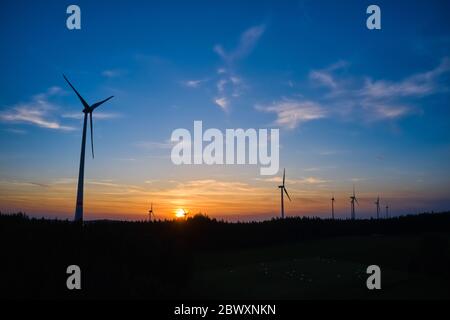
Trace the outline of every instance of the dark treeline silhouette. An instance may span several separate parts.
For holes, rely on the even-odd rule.
[[[0,242],[2,247],[0,269],[1,296],[8,298],[143,298],[158,299],[192,297],[189,286],[192,274],[196,271],[196,256],[203,252],[218,254],[231,251],[287,245],[325,239],[348,237],[372,237],[421,235],[421,243],[407,265],[413,271],[442,276],[449,284],[450,254],[448,238],[441,236],[450,233],[450,213],[419,214],[379,220],[326,220],[315,218],[299,218],[275,219],[263,222],[229,223],[209,218],[203,215],[197,215],[184,221],[126,222],[108,220],[87,222],[83,225],[67,221],[29,218],[24,214],[0,215]],[[66,287],[66,267],[73,264],[80,265],[82,272],[82,291],[69,291]]]

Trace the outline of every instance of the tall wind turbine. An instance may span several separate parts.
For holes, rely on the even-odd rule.
[[[153,211],[153,203],[151,203],[151,207],[149,211],[149,222],[153,221],[152,220],[152,219],[155,220],[156,220],[156,217]]]
[[[288,196],[289,201],[291,201],[291,199],[285,187],[285,170],[284,168],[283,175],[283,181],[282,185],[279,186],[281,193],[281,218],[284,219],[284,193],[286,193],[287,198]]]
[[[355,202],[359,205],[358,201],[355,194],[355,187],[353,184],[353,195],[350,197],[351,201],[351,219],[354,220],[355,218]]]
[[[77,193],[77,199],[76,203],[75,216],[74,220],[82,222],[83,220],[83,205],[84,173],[85,153],[86,137],[86,133],[87,119],[89,114],[90,123],[91,141],[91,146],[92,156],[94,159],[93,133],[93,129],[92,114],[94,110],[102,104],[114,97],[112,96],[106,99],[98,102],[91,105],[88,104],[64,75],[63,76],[66,81],[76,94],[81,102],[84,108],[82,111],[84,113],[84,117],[81,149],[80,162],[78,182]]]
[[[332,216],[333,221],[334,219],[334,201],[335,203],[334,193],[331,199]]]
[[[381,218],[380,217],[380,198],[378,195],[377,200],[375,203],[377,212],[377,219]]]

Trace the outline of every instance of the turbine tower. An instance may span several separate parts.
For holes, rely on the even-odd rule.
[[[359,205],[358,201],[355,194],[355,187],[353,184],[353,195],[350,197],[351,201],[351,219],[354,220],[355,220],[356,216],[355,215],[355,202]]]
[[[82,139],[80,161],[79,172],[77,192],[77,196],[75,214],[74,220],[81,222],[83,221],[83,205],[84,173],[85,153],[86,137],[86,133],[87,119],[89,114],[90,125],[91,139],[91,149],[93,159],[94,157],[93,134],[93,129],[92,114],[94,110],[102,104],[114,97],[112,96],[106,99],[98,102],[91,105],[88,104],[64,75],[63,76],[66,81],[76,94],[81,102],[84,108],[82,111],[84,114],[84,118],[82,135]]]
[[[389,217],[389,205],[386,205],[386,219],[390,218]]]
[[[334,193],[331,199],[332,216],[333,221],[335,217],[334,216],[334,201],[335,203]]]
[[[378,195],[377,200],[375,203],[377,212],[377,219],[381,218],[380,217],[380,198]]]
[[[149,211],[149,220],[147,221],[151,222],[153,220],[151,219],[156,220],[156,217],[153,211],[153,203],[151,203],[151,207]]]
[[[283,175],[283,181],[282,185],[278,186],[280,190],[281,194],[281,217],[283,220],[285,216],[284,213],[284,193],[286,193],[287,198],[288,196],[289,201],[291,201],[291,199],[285,187],[285,170],[284,168]]]

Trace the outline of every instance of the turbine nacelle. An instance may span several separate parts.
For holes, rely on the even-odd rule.
[[[94,157],[93,134],[93,123],[92,114],[94,110],[102,104],[113,98],[115,96],[111,96],[101,101],[95,103],[91,105],[89,105],[86,101],[79,93],[75,88],[70,82],[64,74],[63,76],[66,81],[76,94],[84,107],[82,111],[85,115],[86,118],[89,114],[89,118],[91,137],[91,149],[93,159]]]

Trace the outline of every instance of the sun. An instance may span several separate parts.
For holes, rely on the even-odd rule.
[[[185,218],[187,214],[185,210],[181,208],[180,208],[176,210],[175,213],[175,217],[178,218]]]

